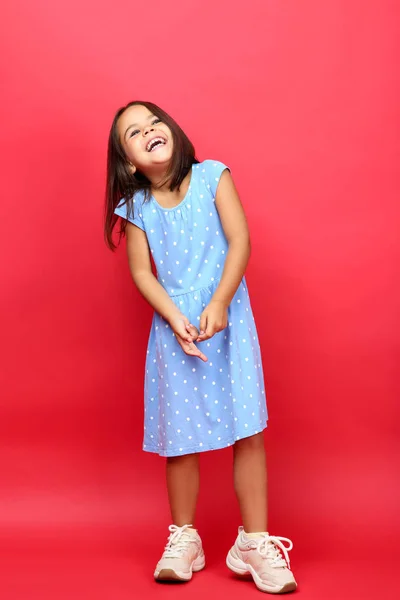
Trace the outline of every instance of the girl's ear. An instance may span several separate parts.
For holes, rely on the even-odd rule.
[[[132,175],[136,172],[136,167],[130,162],[128,162],[128,168]]]

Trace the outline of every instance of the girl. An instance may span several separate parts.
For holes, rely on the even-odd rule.
[[[129,266],[134,283],[155,311],[148,343],[145,380],[145,428],[143,449],[166,457],[167,483],[172,520],[168,541],[154,574],[157,580],[189,580],[206,565],[200,535],[193,526],[199,487],[199,456],[201,452],[233,446],[234,466],[234,483],[243,522],[236,540],[227,557],[227,566],[237,574],[250,573],[260,590],[275,594],[296,590],[288,555],[293,546],[289,539],[268,535],[266,514],[267,498],[266,465],[263,434],[267,420],[267,414],[260,349],[244,273],[250,256],[250,241],[245,215],[228,168],[220,162],[209,160],[200,163],[196,158],[193,145],[171,117],[153,103],[136,101],[120,109],[115,116],[109,136],[105,234],[109,248],[116,249],[111,236],[117,220],[121,218],[120,238],[125,234]],[[158,277],[153,276],[151,258],[155,264]]]

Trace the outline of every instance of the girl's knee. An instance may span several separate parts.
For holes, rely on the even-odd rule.
[[[264,449],[264,437],[262,432],[245,438],[237,440],[234,445],[234,451],[247,450],[259,450],[260,448]]]
[[[193,454],[180,455],[167,457],[166,461],[168,465],[177,464],[183,464],[193,462],[197,462],[199,459],[199,454],[197,453],[191,453]]]

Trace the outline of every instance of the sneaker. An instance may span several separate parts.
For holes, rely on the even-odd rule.
[[[276,594],[296,591],[297,584],[291,571],[288,553],[293,547],[293,543],[287,538],[272,536],[267,533],[260,534],[256,537],[249,537],[244,531],[243,527],[239,527],[239,533],[235,543],[227,555],[226,563],[229,569],[239,575],[250,573],[258,589],[262,591]],[[285,546],[282,542],[288,542],[289,546]]]
[[[192,525],[185,525],[181,527],[174,525],[169,526],[170,535],[162,557],[158,563],[154,575],[155,579],[159,581],[189,581],[192,577],[192,572],[196,572],[202,570],[205,566],[205,557],[203,552],[201,539],[196,530],[189,529]]]

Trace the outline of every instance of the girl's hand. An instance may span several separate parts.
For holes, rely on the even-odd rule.
[[[199,333],[196,327],[190,323],[188,319],[183,315],[169,320],[170,325],[174,332],[177,340],[185,354],[199,358],[205,362],[208,360],[204,353],[199,350],[192,341],[197,339]]]
[[[201,315],[200,322],[200,334],[196,339],[197,343],[211,338],[216,333],[225,329],[228,323],[228,307],[222,302],[212,299]]]

